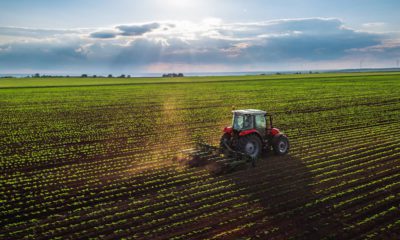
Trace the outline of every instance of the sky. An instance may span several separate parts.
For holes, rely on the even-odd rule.
[[[280,1],[264,0],[149,0],[145,1],[125,0],[71,0],[67,1],[55,0],[14,0],[12,1],[0,1],[0,73],[83,74],[124,74],[182,72],[207,72],[317,70],[353,68],[398,67],[400,56],[400,1],[392,0],[354,0],[350,1],[338,0],[284,0]]]

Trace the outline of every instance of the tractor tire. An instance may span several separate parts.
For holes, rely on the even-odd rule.
[[[254,159],[257,159],[260,155],[262,151],[262,143],[259,137],[253,134],[251,135],[244,136],[239,139],[239,143],[240,151],[246,154],[247,154]]]
[[[273,137],[272,146],[274,151],[276,155],[284,155],[288,153],[290,146],[288,138],[284,135],[280,134]]]

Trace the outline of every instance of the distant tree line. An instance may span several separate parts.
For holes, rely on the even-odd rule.
[[[98,75],[93,75],[83,74],[79,76],[61,75],[48,75],[44,74],[42,75],[38,73],[35,73],[35,74],[27,76],[25,77],[28,78],[68,78],[72,77],[91,78],[130,78],[133,76],[129,75],[122,74],[118,76],[116,76],[115,77],[111,74],[107,75],[108,76]],[[4,76],[0,78],[15,78],[12,76]]]
[[[289,72],[285,73],[279,72],[274,73],[277,75],[290,74],[308,74],[306,73],[311,74],[318,74],[320,73],[316,71],[312,72],[314,71],[304,72],[300,72],[300,71],[298,72]],[[267,75],[263,73],[264,74],[259,74],[262,75]]]
[[[182,73],[166,73],[168,74],[163,74],[162,77],[184,77],[184,74]]]
[[[106,75],[108,76],[99,75],[95,75],[81,74],[80,76],[60,75],[50,75],[35,73],[36,74],[26,76],[25,78],[68,78],[72,77],[91,78],[130,78],[133,76],[129,75],[122,74],[118,76],[114,76],[111,74]],[[277,75],[288,74],[306,74],[304,73],[313,74],[319,74],[319,72],[315,71],[310,71],[308,72],[288,72],[286,73],[278,72],[274,73]],[[162,75],[162,77],[167,77],[171,78],[178,77],[184,77],[184,73],[167,73]],[[0,76],[0,78],[15,78],[15,76]],[[264,73],[262,73],[258,75],[267,75]]]
[[[90,76],[86,74],[82,74],[81,77],[84,78],[89,78],[87,77],[96,78],[105,78],[105,77],[106,76],[98,75],[94,75]],[[117,78],[131,78],[131,75],[128,75],[122,74],[118,76],[115,76],[116,79]],[[110,78],[114,78],[115,77],[112,74],[108,74],[106,78]]]

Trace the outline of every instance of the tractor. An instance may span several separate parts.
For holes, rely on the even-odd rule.
[[[266,113],[265,111],[252,109],[233,111],[232,125],[224,128],[222,137],[221,137],[219,146],[210,145],[206,143],[198,142],[196,148],[182,150],[174,159],[184,160],[190,167],[194,167],[206,165],[213,165],[213,172],[217,174],[230,171],[243,164],[250,163],[256,167],[256,161],[264,151],[269,151],[273,150],[277,155],[284,155],[288,153],[289,149],[289,141],[286,135],[282,134],[279,129],[273,127],[273,122],[272,115]]]
[[[221,149],[226,150],[228,153],[232,151],[238,151],[246,154],[253,158],[258,158],[263,150],[272,150],[278,155],[284,155],[288,153],[289,149],[289,141],[286,135],[282,134],[279,129],[273,127],[273,122],[272,115],[266,113],[265,111],[252,109],[248,109],[244,110],[236,110],[232,111],[233,115],[232,122],[232,126],[225,127],[223,136],[221,137],[220,144]]]

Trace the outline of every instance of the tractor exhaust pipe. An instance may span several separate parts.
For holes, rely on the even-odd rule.
[[[271,130],[273,127],[273,119],[272,114],[267,114],[268,115],[265,115],[269,117],[270,125]]]

